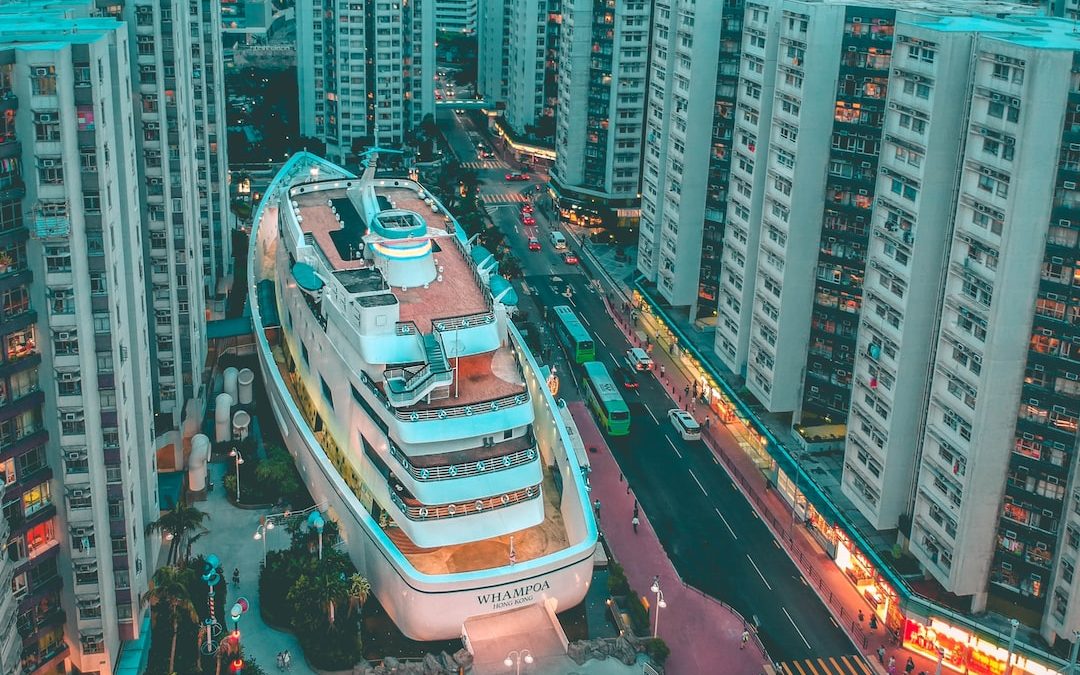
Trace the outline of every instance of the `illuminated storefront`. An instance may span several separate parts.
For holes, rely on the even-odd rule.
[[[960,673],[976,675],[1004,675],[1009,654],[1006,649],[934,617],[927,623],[907,619],[903,635],[903,646],[937,661],[940,656],[943,668]],[[1026,673],[1033,675],[1056,675],[1058,671],[1047,668],[1041,664],[1014,654],[1012,674],[1019,675]]]

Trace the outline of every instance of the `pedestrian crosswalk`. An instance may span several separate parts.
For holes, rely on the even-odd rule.
[[[779,668],[774,671],[779,675],[874,675],[862,657],[855,655],[848,656],[815,658],[779,663]]]
[[[468,169],[506,169],[510,167],[505,161],[498,159],[491,159],[487,160],[483,160],[463,162],[459,165],[463,168]]]
[[[481,194],[480,199],[483,203],[488,204],[513,203],[524,203],[529,201],[528,196],[519,192],[502,192],[504,193],[486,194]]]

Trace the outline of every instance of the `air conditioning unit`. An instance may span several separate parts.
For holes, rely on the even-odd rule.
[[[86,489],[73,489],[70,493],[70,497],[74,499],[79,499],[86,498],[90,496],[90,491]]]
[[[74,335],[72,333],[65,331],[56,333],[55,339],[61,341],[65,341],[73,339]]]
[[[43,168],[53,168],[56,164],[56,159],[42,159],[40,162],[40,166]]]
[[[71,382],[81,380],[80,376],[78,372],[63,372],[59,374],[59,381],[66,382]]]
[[[34,69],[35,76],[44,77],[49,75],[49,69],[46,67],[39,67]]]
[[[63,421],[80,421],[80,416],[78,413],[71,412],[63,414]]]
[[[93,527],[78,527],[72,529],[72,536],[81,538],[82,537],[87,537],[93,534]]]
[[[1062,186],[1066,189],[1072,190],[1076,189],[1077,184],[1073,181],[1065,181]]]
[[[53,121],[53,118],[51,114],[44,113],[37,115],[37,122],[43,122],[47,123]]]
[[[1003,97],[1002,96],[1002,95],[996,92],[991,92],[991,99],[995,101],[1001,101]]]
[[[82,451],[69,451],[65,453],[65,459],[70,462],[74,462],[81,461],[84,459]]]

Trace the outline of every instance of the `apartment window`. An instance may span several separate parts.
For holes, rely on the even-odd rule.
[[[1009,122],[1017,122],[1019,114],[1019,106],[1012,103],[1007,104],[1003,101],[989,101],[987,112],[988,116],[998,119],[1004,119]]]
[[[60,132],[59,113],[54,111],[34,113],[35,137],[37,141],[44,142],[55,142],[60,141]]]
[[[972,220],[973,224],[983,229],[986,229],[997,235],[1001,235],[1003,230],[1003,220],[981,211],[973,210]]]
[[[70,248],[65,244],[55,244],[45,246],[46,268],[47,272],[71,272],[71,261]]]
[[[1014,147],[1009,137],[1006,142],[988,138],[984,138],[983,143],[983,152],[990,155],[1001,158],[1006,161],[1012,161],[1014,157]]]
[[[31,81],[33,95],[44,95],[51,96],[56,95],[57,91],[56,82],[56,69],[52,64],[47,66],[32,66],[31,69],[32,76]]]
[[[53,347],[55,355],[77,355],[79,352],[77,335],[75,331],[61,331],[53,333]]]
[[[41,184],[48,185],[62,185],[64,181],[64,172],[61,158],[39,158],[37,167],[38,179]]]

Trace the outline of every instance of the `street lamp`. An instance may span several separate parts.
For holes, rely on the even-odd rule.
[[[509,653],[503,663],[509,668],[516,668],[517,675],[521,674],[521,663],[532,664],[535,660],[528,649],[514,650]]]
[[[660,587],[659,582],[659,577],[657,574],[654,579],[650,589],[656,596],[656,608],[654,628],[654,638],[658,637],[658,631],[660,610],[667,607],[663,592]]]
[[[238,504],[240,501],[240,473],[239,475],[240,465],[244,463],[244,460],[240,451],[236,448],[232,448],[229,454],[231,457],[235,457],[236,473],[236,499]]]
[[[1013,666],[1012,663],[1016,636],[1019,624],[1019,620],[1015,619],[1010,619],[1010,634],[1008,646],[1008,653],[1006,663],[1006,667],[1003,675],[1012,675]]]
[[[267,552],[267,537],[270,530],[274,529],[275,523],[271,516],[261,516],[259,524],[253,538],[257,541],[262,540],[262,566],[265,569]]]
[[[316,529],[318,533],[318,547],[319,559],[322,560],[323,548],[323,532],[325,525],[325,520],[317,510],[312,512],[308,517],[308,524]]]

